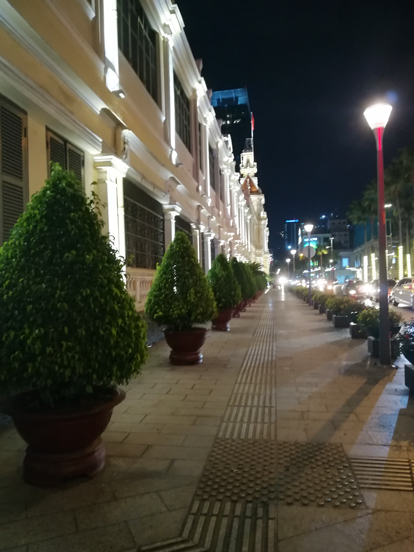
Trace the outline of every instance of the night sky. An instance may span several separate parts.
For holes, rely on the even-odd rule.
[[[384,151],[387,164],[403,146],[414,146],[414,1],[390,0],[177,0],[185,23],[185,31],[195,58],[203,58],[203,76],[209,89],[220,90],[247,86],[255,122],[255,154],[258,165],[259,184],[265,193],[270,230],[270,246],[278,257],[277,231],[283,230],[283,221],[289,217],[315,221],[319,215],[334,211],[345,215],[350,201],[358,197],[367,183],[376,176],[375,139],[363,116],[363,110],[373,102],[385,99],[395,106],[385,133]]]

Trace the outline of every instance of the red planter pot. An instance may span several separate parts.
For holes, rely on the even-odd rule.
[[[243,302],[242,301],[235,307],[233,315],[234,318],[238,318],[240,317],[240,313],[242,309]]]
[[[230,329],[229,323],[233,316],[235,309],[224,309],[219,311],[217,319],[212,320],[212,329],[219,331],[229,331]]]
[[[203,328],[192,328],[189,330],[178,332],[179,331],[164,330],[166,340],[171,349],[169,358],[172,365],[192,365],[202,363],[203,357],[201,350],[206,338],[207,330]]]
[[[93,404],[41,412],[27,412],[17,406],[17,402],[21,396],[17,396],[11,404],[10,412],[17,430],[20,435],[28,444],[24,461],[24,477],[25,481],[34,485],[44,487],[54,486],[66,480],[72,479],[83,475],[92,477],[98,474],[105,466],[105,451],[100,437],[108,425],[112,416],[113,408],[125,399],[125,391],[117,389],[112,399],[107,401],[97,401]]]

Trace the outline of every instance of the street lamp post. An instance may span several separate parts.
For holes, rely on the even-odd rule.
[[[288,268],[288,280],[290,280],[290,265],[291,259],[289,258],[287,258],[286,261]]]
[[[308,295],[308,305],[311,305],[312,288],[311,287],[311,244],[310,246],[311,238],[311,233],[313,229],[313,225],[311,224],[306,224],[303,229],[307,232],[308,236],[308,276],[309,280]]]
[[[295,249],[291,249],[291,251],[290,251],[292,255],[293,263],[293,278],[295,281],[296,277],[295,262],[295,256],[297,251]]]
[[[379,294],[380,318],[380,362],[383,366],[391,364],[390,343],[390,331],[389,324],[388,301],[387,273],[386,262],[386,240],[385,217],[384,192],[384,174],[383,151],[383,134],[392,109],[391,105],[383,104],[377,104],[367,108],[363,113],[370,127],[374,132],[377,149],[377,167],[378,189],[378,222],[379,244],[379,285],[380,289]]]
[[[333,263],[333,246],[334,237],[332,236],[330,237],[331,247],[331,256],[330,263],[332,263]],[[333,282],[333,272],[331,269],[331,274],[332,280]],[[333,265],[333,264],[331,266],[332,269]]]

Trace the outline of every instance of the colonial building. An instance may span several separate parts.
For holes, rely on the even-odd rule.
[[[178,7],[170,0],[0,0],[0,244],[7,240],[13,226],[32,194],[42,186],[49,173],[49,162],[54,161],[75,172],[88,194],[94,188],[106,205],[103,215],[106,231],[112,235],[119,254],[128,259],[128,287],[136,300],[137,308],[142,309],[153,278],[155,268],[178,229],[188,234],[206,271],[210,268],[212,259],[220,251],[246,259],[256,260],[268,268],[267,221],[263,209],[264,199],[258,188],[241,189],[248,176],[254,184],[254,174],[248,174],[247,156],[242,169],[242,179],[236,171],[231,135],[223,136],[210,101],[211,96],[201,75],[201,60],[194,60],[183,29],[184,24]]]

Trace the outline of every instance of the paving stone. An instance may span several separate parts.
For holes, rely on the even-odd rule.
[[[0,525],[1,535],[0,544],[0,550],[5,550],[38,541],[75,533],[77,529],[73,512],[66,512],[62,513],[39,516],[33,518]]]
[[[211,447],[186,447],[154,445],[149,447],[145,453],[145,458],[177,459],[190,460],[205,460],[209,453]]]
[[[153,544],[155,534],[160,541],[167,540],[178,537],[187,513],[188,507],[186,507],[150,516],[137,520],[132,520],[127,522],[133,536],[138,549],[143,546]]]
[[[135,549],[135,543],[128,526],[124,523],[118,523],[109,525],[91,530],[78,533],[61,538],[57,538],[29,545],[28,552],[110,552],[125,552]]]
[[[113,524],[119,522],[143,517],[165,511],[167,508],[161,500],[157,493],[148,493],[150,494],[119,499],[113,501],[75,509],[74,511],[79,530],[84,531],[93,528]]]

